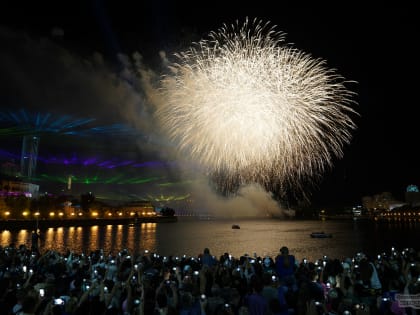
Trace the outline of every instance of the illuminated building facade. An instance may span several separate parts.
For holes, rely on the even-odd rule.
[[[413,206],[415,206],[420,205],[420,194],[419,189],[417,185],[410,185],[406,188],[405,197],[406,202]]]
[[[6,180],[2,180],[1,183],[1,195],[5,196],[10,195],[24,195],[27,197],[38,197],[39,191],[39,185],[28,183],[16,181]]]

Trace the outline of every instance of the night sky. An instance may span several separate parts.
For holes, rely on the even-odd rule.
[[[189,46],[192,41],[197,41],[222,26],[247,17],[261,19],[277,25],[277,29],[286,33],[286,40],[297,48],[327,61],[327,65],[349,80],[358,82],[347,87],[358,94],[355,99],[360,117],[356,118],[357,129],[350,144],[344,148],[344,158],[335,162],[332,170],[325,173],[322,181],[312,194],[313,204],[325,204],[357,202],[364,196],[389,191],[398,199],[403,200],[405,187],[411,184],[420,185],[420,170],[416,147],[418,143],[418,55],[417,44],[419,20],[413,5],[397,4],[391,7],[384,4],[355,4],[351,1],[339,4],[317,6],[274,1],[227,1],[197,2],[191,4],[175,1],[87,1],[58,1],[51,4],[36,2],[2,5],[0,12],[0,39],[4,44],[0,45],[0,110],[14,110],[22,108],[29,111],[44,112],[48,111],[58,115],[67,114],[79,117],[99,117],[106,125],[116,120],[133,124],[129,114],[120,110],[123,102],[127,101],[126,94],[120,91],[115,95],[104,86],[100,86],[102,72],[93,67],[88,76],[77,69],[84,60],[90,60],[96,51],[110,64],[117,65],[117,54],[139,52],[143,63],[158,73],[160,69],[159,52],[164,50],[168,56]],[[68,74],[63,66],[63,50],[68,53],[65,58],[67,64],[79,60]],[[11,149],[12,141],[1,135],[3,150]],[[144,153],[135,153],[130,149],[130,154],[140,159],[152,158]],[[128,99],[128,103],[137,101],[135,97]],[[125,97],[123,101],[118,99],[121,94]],[[62,141],[54,142],[58,147]]]

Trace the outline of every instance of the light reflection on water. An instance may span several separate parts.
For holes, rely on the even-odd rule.
[[[214,255],[219,256],[226,252],[238,257],[246,253],[251,254],[276,256],[280,247],[287,246],[298,259],[306,258],[312,260],[319,258],[325,255],[338,258],[349,257],[360,251],[373,255],[395,246],[396,248],[417,247],[416,241],[420,238],[420,223],[414,222],[392,223],[393,224],[355,221],[287,221],[260,219],[227,220],[213,220],[203,221],[192,219],[180,218],[177,223],[150,223],[133,226],[124,225],[58,228],[50,228],[41,232],[43,237],[42,250],[53,249],[63,252],[67,250],[86,253],[102,248],[107,253],[116,253],[125,247],[134,253],[140,253],[146,249],[166,256],[197,255],[201,253],[205,247],[209,248]],[[0,235],[0,246],[7,246],[13,242],[18,246],[23,243],[30,247],[31,230],[21,230],[19,231],[2,231]],[[309,237],[310,232],[323,231],[334,234],[332,238],[324,239],[314,239]],[[240,225],[241,229],[231,229],[232,223]]]

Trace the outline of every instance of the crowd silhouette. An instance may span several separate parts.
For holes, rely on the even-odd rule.
[[[342,260],[324,256],[314,261],[298,261],[286,246],[281,247],[276,257],[243,255],[238,258],[226,253],[218,257],[213,256],[208,247],[196,256],[163,256],[151,252],[132,253],[125,248],[116,253],[105,253],[100,249],[89,253],[59,252],[51,250],[41,251],[39,246],[11,245],[0,249],[0,313],[6,315],[86,315],[160,315],[164,314],[199,315],[244,314],[261,315],[366,314],[382,314],[415,315],[419,302],[415,297],[420,291],[419,252],[412,248],[398,250],[393,248],[374,257],[359,253]]]

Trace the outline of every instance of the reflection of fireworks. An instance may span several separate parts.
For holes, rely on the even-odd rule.
[[[211,174],[225,178],[222,189],[229,189],[233,182],[239,184],[257,182],[267,187],[277,186],[298,188],[305,181],[315,179],[327,166],[331,166],[333,158],[342,158],[343,146],[351,141],[351,130],[357,128],[349,115],[357,113],[350,107],[352,94],[344,85],[345,81],[331,69],[327,69],[324,62],[283,43],[283,34],[266,24],[256,21],[249,23],[247,19],[243,25],[224,26],[217,32],[210,32],[210,40],[202,40],[188,50],[176,55],[180,62],[172,64],[173,74],[162,78],[162,91],[165,101],[157,112],[157,116],[170,137],[178,146],[180,151],[206,167]]]

